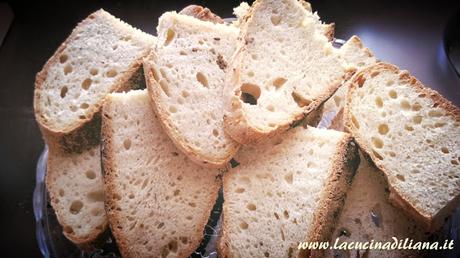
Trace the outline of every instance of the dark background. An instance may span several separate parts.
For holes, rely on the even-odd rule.
[[[223,17],[231,17],[232,7],[237,5],[238,1],[221,0],[217,1],[180,1],[174,0],[152,1],[68,1],[43,3],[39,2],[29,3],[9,2],[15,17],[0,49],[0,220],[0,257],[41,257],[35,238],[35,226],[32,207],[32,197],[35,181],[35,168],[37,159],[43,147],[43,142],[34,119],[32,104],[35,75],[45,62],[78,22],[97,9],[102,8],[132,25],[150,33],[154,33],[158,17],[166,10],[179,10],[190,3],[200,4],[208,7]],[[444,27],[450,16],[460,9],[460,1],[432,1],[425,3],[418,1],[409,2],[393,1],[351,1],[311,1],[313,9],[318,11],[324,22],[336,22],[336,37],[345,39],[354,34],[360,36],[366,46],[372,49],[376,56],[382,60],[388,61],[410,71],[428,86],[432,87],[458,105],[460,104],[460,81],[446,61],[442,47],[442,38]]]

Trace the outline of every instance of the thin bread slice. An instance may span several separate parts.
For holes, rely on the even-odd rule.
[[[224,79],[227,68],[227,61],[235,51],[238,34],[238,28],[225,24],[218,24],[171,12],[167,12],[160,17],[158,28],[158,43],[154,53],[144,60],[144,72],[146,76],[147,86],[154,102],[154,108],[164,129],[178,148],[198,164],[209,167],[224,167],[227,163],[238,150],[239,145],[225,134],[223,127],[223,96]]]
[[[345,43],[340,49],[340,54],[344,60],[345,59],[347,63],[354,66],[359,70],[364,68],[377,62],[377,60],[373,53],[367,48],[363,44],[360,38],[354,35],[348,40]],[[331,122],[329,127],[340,131],[344,131],[343,120],[343,109],[345,105],[348,89],[351,79],[349,79],[343,83],[330,99],[327,100],[324,104],[323,112],[323,116],[327,117]]]
[[[163,131],[153,111],[147,90],[110,94],[103,108],[102,131],[103,148],[102,153],[102,162],[105,175],[106,209],[111,229],[123,257],[188,257],[199,245],[203,237],[203,231],[217,196],[221,183],[219,171],[197,166],[178,150]]]
[[[100,153],[100,146],[96,146],[80,154],[73,153],[69,154],[55,149],[50,149],[47,165],[46,182],[46,186],[50,197],[50,201],[59,222],[63,228],[63,234],[70,240],[78,245],[83,245],[91,243],[99,237],[107,228],[108,223],[104,207],[104,202],[103,181],[101,172]]]
[[[388,201],[388,186],[384,176],[372,163],[361,157],[360,165],[354,177],[353,182],[347,194],[346,200],[341,213],[337,221],[337,225],[333,235],[332,241],[335,242],[338,237],[339,243],[346,242],[359,242],[364,243],[372,240],[384,242],[391,241],[393,237],[400,239],[410,238],[414,241],[427,241],[430,234],[411,217],[407,216],[399,209],[391,205]],[[326,257],[379,257],[383,258],[390,257],[425,257],[416,250],[399,249],[393,250],[371,250],[328,250]]]
[[[134,28],[101,9],[93,13],[75,27],[71,34],[48,61],[36,77],[34,102],[35,116],[48,144],[55,144],[67,151],[82,151],[87,147],[99,144],[99,131],[89,124],[96,119],[107,94],[114,91],[123,90],[123,86],[131,85],[126,83],[139,69],[141,65],[142,58],[147,55],[155,41],[154,37]]]
[[[226,132],[239,143],[246,144],[256,143],[285,131],[294,123],[302,119],[305,115],[316,109],[335,92],[342,82],[354,72],[354,68],[348,66],[325,34],[323,27],[318,26],[321,22],[316,14],[307,10],[302,3],[296,0],[279,1],[275,0],[258,0],[252,6],[244,24],[241,28],[241,42],[236,53],[232,59],[226,81],[224,123]]]
[[[288,131],[283,139],[278,137],[257,146],[243,147],[235,158],[239,165],[224,175],[223,184],[224,203],[223,208],[223,227],[218,246],[218,257],[297,257],[300,251],[309,251],[298,249],[299,243],[305,241],[329,241],[338,215],[342,206],[353,175],[359,163],[357,148],[349,134],[331,130],[299,126]],[[312,250],[311,256],[321,256],[322,250]]]
[[[436,229],[442,225],[446,217],[450,215],[454,208],[458,206],[460,199],[460,109],[444,98],[435,91],[424,87],[422,83],[405,71],[401,71],[396,66],[384,63],[379,63],[365,69],[357,74],[354,78],[349,89],[344,115],[346,129],[350,131],[356,139],[361,148],[368,153],[378,168],[384,172],[388,180],[390,188],[390,198],[393,203],[399,206],[430,229]]]

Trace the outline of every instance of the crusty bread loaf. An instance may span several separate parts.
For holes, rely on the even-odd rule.
[[[111,229],[123,257],[188,257],[198,246],[203,236],[203,232],[220,187],[220,173],[216,170],[203,168],[196,165],[178,150],[163,131],[153,111],[147,90],[110,94],[103,108],[102,123],[102,159],[105,176],[106,208]]]
[[[71,154],[60,151],[57,149],[50,149],[47,165],[46,184],[52,206],[59,222],[63,228],[63,234],[70,240],[76,244],[81,245],[87,244],[96,240],[98,236],[106,230],[108,224],[106,214],[104,208],[104,202],[103,181],[101,172],[100,153],[100,146],[96,146],[80,154],[73,153]]]
[[[343,80],[350,76],[354,69],[348,66],[335,48],[331,44],[317,15],[307,10],[302,3],[295,0],[280,1],[274,0],[260,0],[255,2],[251,8],[244,24],[241,28],[241,42],[235,55],[230,63],[230,68],[226,79],[224,124],[226,132],[237,141],[243,144],[249,144],[257,142],[280,133],[288,129],[292,123],[302,119],[304,115],[314,110],[335,92]]]
[[[284,138],[275,137],[261,145],[243,147],[235,158],[239,165],[224,175],[223,227],[218,246],[219,257],[295,257],[299,254],[298,243],[305,241],[329,241],[338,215],[343,204],[346,192],[359,162],[358,150],[349,134],[330,130],[298,126],[288,131]],[[322,255],[320,250],[312,250],[314,256]]]
[[[90,15],[75,28],[70,35],[43,67],[42,71],[37,74],[35,88],[34,106],[36,118],[48,144],[56,144],[67,151],[82,151],[87,147],[99,144],[99,131],[97,125],[91,125],[93,118],[97,116],[107,94],[114,91],[122,90],[126,83],[140,68],[142,57],[148,54],[155,41],[154,37],[138,30],[123,22],[101,9]]]
[[[407,216],[400,210],[391,205],[388,201],[388,187],[384,175],[371,163],[362,157],[361,162],[349,191],[348,190],[346,200],[339,218],[333,235],[332,242],[339,238],[339,244],[343,241],[350,242],[367,242],[372,240],[385,242],[392,241],[392,236],[401,239],[409,238],[418,241],[427,241],[429,236],[421,226],[412,218]],[[390,257],[422,257],[416,250],[410,250],[398,249],[396,250],[328,250],[326,257],[351,258],[367,257],[374,258],[379,257],[383,258]]]
[[[354,136],[362,149],[368,153],[379,169],[384,172],[388,180],[390,188],[390,198],[393,203],[401,207],[424,224],[427,228],[436,229],[459,203],[460,199],[460,109],[444,98],[437,92],[424,87],[420,82],[406,71],[401,71],[395,66],[384,63],[379,63],[365,69],[357,74],[354,78],[349,89],[344,115],[345,126]]]
[[[227,70],[227,61],[235,51],[238,33],[238,29],[233,26],[222,24],[216,24],[173,12],[167,12],[160,17],[158,28],[158,43],[154,53],[144,61],[144,70],[148,88],[154,103],[154,108],[165,130],[177,147],[198,164],[210,167],[224,167],[238,149],[239,145],[225,134],[223,127],[222,95],[223,91],[225,74]]]
[[[343,59],[345,59],[347,63],[354,66],[359,70],[377,62],[377,60],[373,53],[367,48],[364,46],[359,37],[353,36],[341,47],[339,52]],[[342,131],[344,130],[343,121],[343,108],[345,104],[346,97],[351,79],[349,79],[341,85],[331,98],[324,103],[323,114],[326,117],[331,121],[329,128],[331,128]]]

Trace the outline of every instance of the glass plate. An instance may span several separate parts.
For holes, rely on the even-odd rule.
[[[33,196],[33,201],[34,213],[36,221],[36,235],[39,247],[42,253],[45,258],[59,258],[63,257],[80,258],[119,258],[121,257],[113,237],[109,230],[101,237],[100,241],[92,246],[88,246],[83,249],[76,246],[65,237],[62,232],[62,228],[58,222],[50,203],[48,194],[46,190],[45,183],[46,166],[48,155],[48,149],[46,145],[44,150],[41,154],[37,163],[36,176],[36,184]],[[220,220],[223,201],[221,190],[204,231],[204,239],[197,250],[190,256],[194,258],[217,258],[216,243],[220,227]],[[458,208],[453,215],[448,219],[439,233],[431,238],[430,241],[438,240],[441,244],[446,239],[453,239],[456,244],[454,250],[446,250],[428,255],[434,257],[440,257],[453,258],[460,257],[460,244],[458,243],[460,234],[460,208]],[[323,115],[318,125],[321,128],[327,128],[336,114],[332,112]],[[334,47],[341,47],[346,41],[339,39],[334,39]]]

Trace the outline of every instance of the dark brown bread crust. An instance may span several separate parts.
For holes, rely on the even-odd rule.
[[[53,64],[57,63],[62,52],[67,48],[67,44],[77,37],[77,28],[93,22],[92,18],[102,11],[102,9],[91,14],[77,25],[68,37],[58,48],[51,58],[47,61],[42,69],[36,76],[34,98],[34,104],[35,118],[44,137],[45,142],[50,146],[54,146],[68,152],[75,152],[79,153],[92,147],[99,144],[100,134],[100,111],[105,99],[96,105],[89,107],[89,115],[80,121],[78,125],[67,127],[62,130],[54,128],[53,125],[48,122],[38,104],[41,100],[41,96],[42,86],[47,77],[48,71]],[[139,57],[114,83],[113,91],[120,91],[127,90],[131,77],[137,78],[134,74],[141,69],[142,61],[142,57]],[[150,51],[147,49],[145,55]]]
[[[321,195],[320,207],[313,216],[312,226],[309,233],[309,239],[305,240],[310,242],[317,241],[330,241],[337,221],[345,201],[347,192],[352,182],[352,180],[359,165],[360,159],[357,146],[350,135],[346,134],[341,141],[338,146],[336,154],[333,157],[333,165],[329,172],[328,180],[324,189]],[[302,250],[299,255],[299,257],[324,257],[324,250]]]
[[[209,21],[215,23],[224,23],[224,20],[220,17],[212,12],[207,8],[197,5],[191,5],[187,6],[178,13],[181,14],[191,16],[204,21]]]
[[[350,132],[355,138],[361,149],[368,154],[376,165],[385,175],[388,182],[388,171],[382,165],[378,165],[375,161],[378,160],[364,140],[354,129],[351,119],[350,112],[352,95],[355,90],[363,85],[362,83],[365,78],[376,72],[389,71],[396,74],[400,74],[400,79],[406,82],[408,86],[413,88],[418,92],[420,97],[428,97],[434,102],[434,106],[440,107],[446,111],[447,115],[451,116],[455,121],[460,122],[460,109],[436,91],[425,87],[422,83],[412,76],[406,71],[401,71],[397,66],[387,63],[379,62],[360,71],[354,76],[350,86],[344,110],[344,122],[346,131]],[[460,205],[460,196],[457,196],[442,209],[433,217],[423,213],[410,204],[409,200],[402,196],[389,184],[390,194],[389,199],[392,204],[402,209],[407,215],[412,217],[424,226],[427,230],[434,231],[443,225],[446,218],[452,213],[454,209]]]

